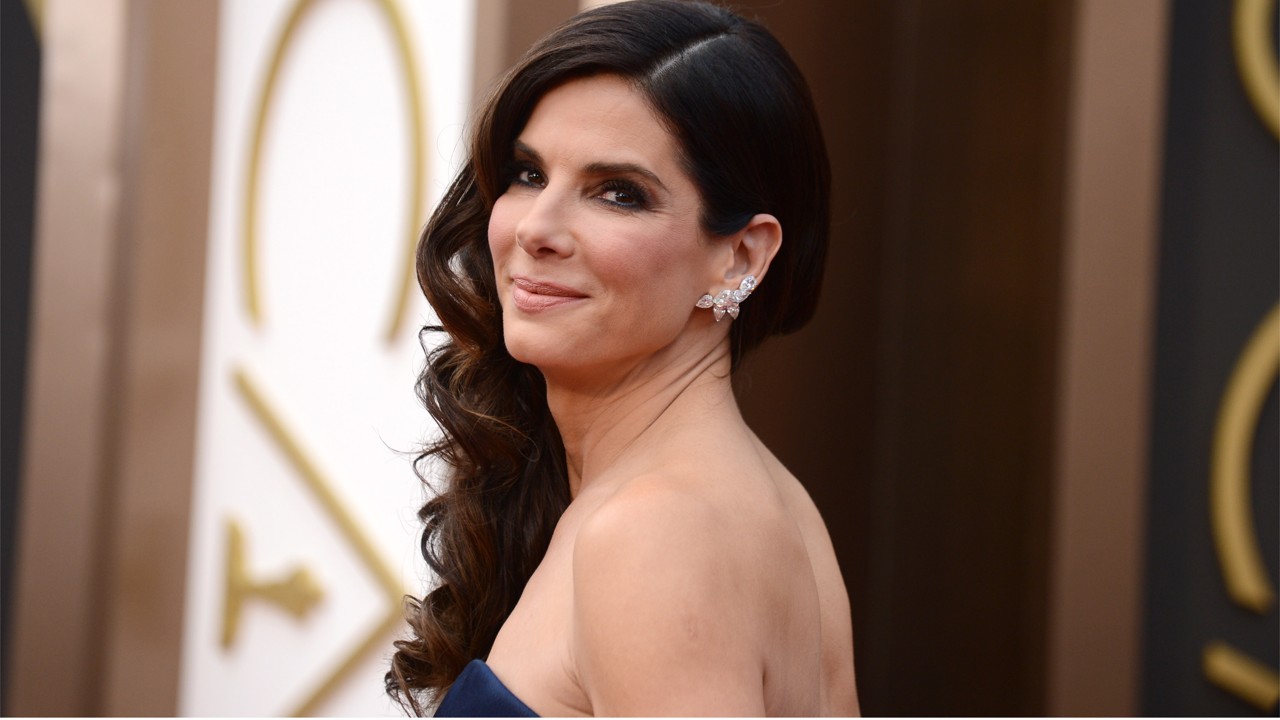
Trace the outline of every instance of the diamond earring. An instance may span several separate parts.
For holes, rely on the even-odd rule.
[[[735,320],[739,315],[739,304],[747,298],[756,287],[756,279],[751,275],[746,275],[737,290],[723,290],[714,297],[710,294],[705,294],[696,302],[696,307],[704,309],[712,308],[716,322],[721,321],[726,314]]]

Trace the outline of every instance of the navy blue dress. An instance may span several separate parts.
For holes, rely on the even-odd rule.
[[[435,717],[538,717],[538,715],[507,689],[482,660],[472,660],[454,682],[435,712]]]

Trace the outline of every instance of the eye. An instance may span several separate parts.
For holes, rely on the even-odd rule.
[[[630,182],[615,180],[606,183],[599,197],[605,201],[620,208],[633,209],[639,209],[645,207],[647,200],[644,191],[639,187]]]
[[[526,164],[516,165],[511,172],[511,183],[529,187],[540,188],[546,186],[546,179],[542,172],[534,166]]]

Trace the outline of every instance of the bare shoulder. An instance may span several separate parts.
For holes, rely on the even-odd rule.
[[[661,543],[669,533],[691,533],[710,537],[715,534],[704,523],[720,520],[721,509],[707,493],[694,486],[685,476],[673,474],[650,474],[634,478],[622,484],[610,496],[599,503],[583,522],[578,534],[605,541],[625,541],[629,538]]]
[[[762,481],[753,487],[709,481],[692,473],[649,474],[628,481],[583,519],[574,542],[574,569],[599,570],[597,565],[627,563],[634,576],[638,574],[652,582],[679,578],[689,593],[701,593],[705,600],[720,592],[769,582],[807,553],[801,534],[781,501],[761,499],[770,485]],[[595,574],[583,578],[594,583]]]
[[[761,687],[760,611],[744,587],[752,584],[752,569],[744,554],[734,547],[732,511],[679,476],[648,476],[632,479],[585,517],[576,534],[573,553],[574,601],[572,646],[579,679],[596,715],[655,714],[760,714],[764,711]]]
[[[717,600],[724,590],[739,586],[758,571],[753,567],[751,552],[739,541],[746,524],[745,520],[711,494],[691,485],[687,477],[653,475],[635,478],[603,502],[584,518],[575,538],[573,556],[575,587],[586,592],[617,593],[620,589],[635,590],[633,584],[653,589],[638,594],[644,599],[680,586],[679,600],[691,606],[684,611],[700,611],[699,602]],[[621,584],[617,587],[605,584],[608,577]]]

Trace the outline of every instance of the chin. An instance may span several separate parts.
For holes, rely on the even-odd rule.
[[[545,328],[513,327],[508,322],[504,328],[504,341],[507,351],[515,360],[541,368],[562,365],[567,358],[574,356],[571,347],[563,338],[563,334],[547,332]]]
[[[517,361],[535,366],[545,374],[549,372],[592,375],[629,366],[660,353],[678,340],[679,332],[655,332],[655,328],[642,324],[625,325],[610,322],[607,318],[601,322],[579,319],[537,317],[529,318],[507,315],[503,320],[504,343],[508,353]]]

